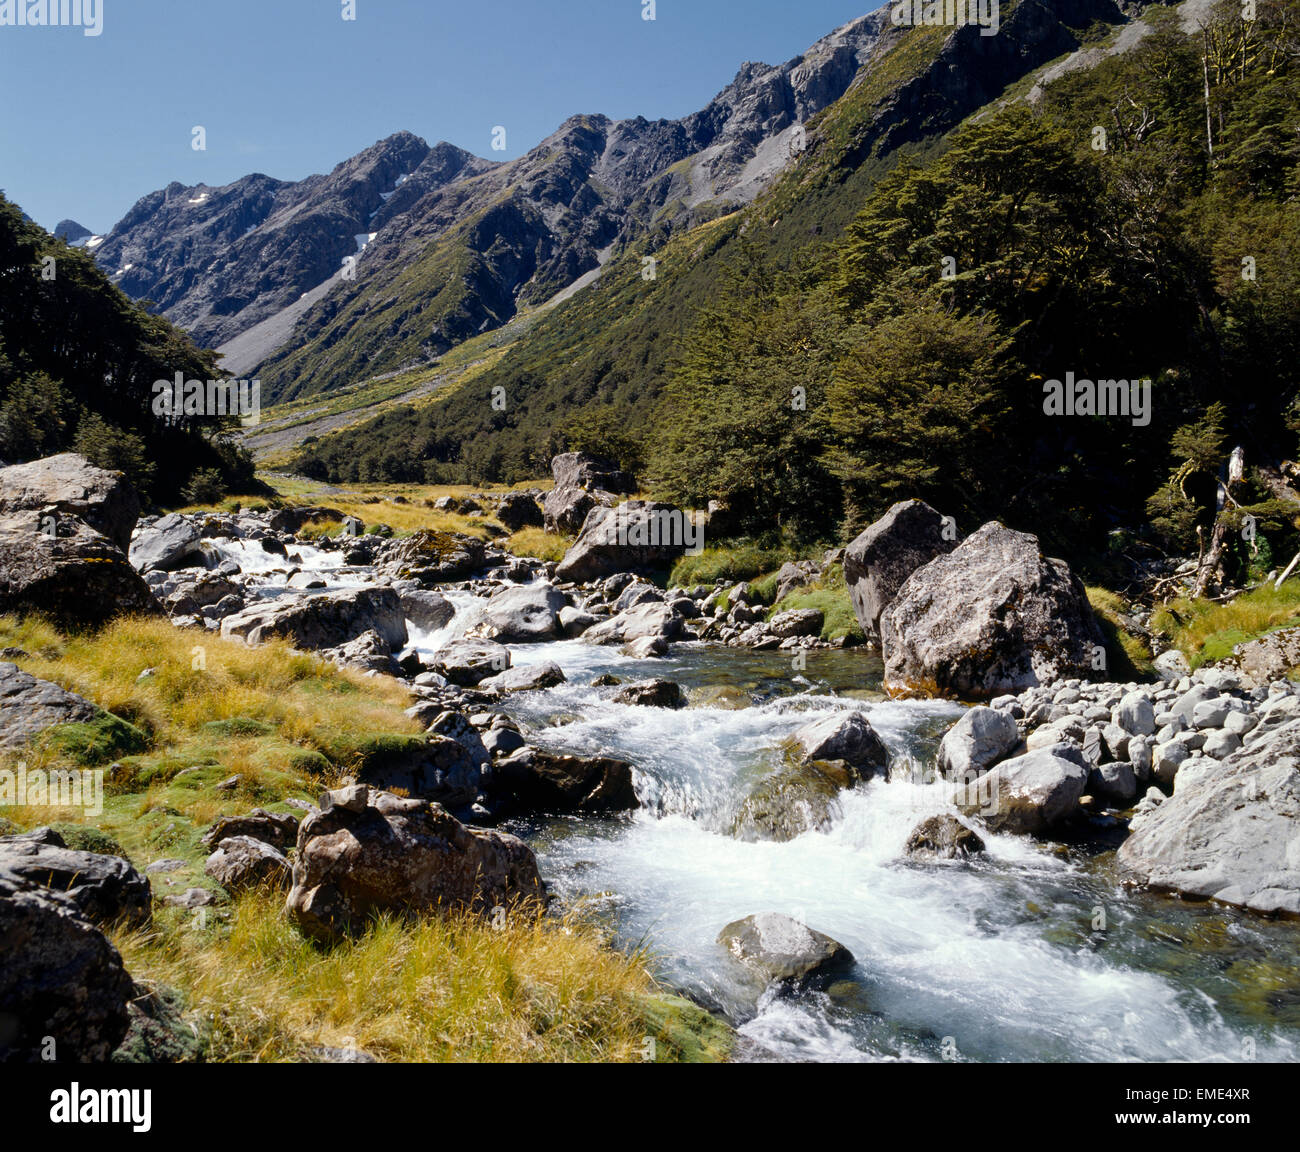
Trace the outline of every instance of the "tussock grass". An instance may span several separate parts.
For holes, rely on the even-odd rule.
[[[683,587],[713,584],[718,581],[738,581],[751,580],[780,568],[782,564],[799,558],[791,547],[771,546],[748,540],[737,540],[725,546],[705,548],[700,554],[683,556],[673,567],[669,579],[669,585]]]
[[[1208,600],[1175,599],[1153,613],[1152,626],[1173,637],[1173,642],[1187,657],[1192,668],[1230,656],[1233,646],[1284,627],[1300,624],[1300,581],[1289,581],[1277,590],[1269,582],[1224,604]]]
[[[834,565],[817,580],[806,586],[792,590],[768,612],[768,620],[781,612],[796,609],[817,609],[823,612],[823,626],[819,635],[822,640],[833,641],[850,635],[861,644],[866,639],[856,615],[840,565]]]
[[[254,894],[236,901],[226,921],[210,915],[201,929],[189,914],[159,920],[152,932],[121,934],[117,941],[129,970],[180,989],[209,1022],[210,1059],[234,1061],[284,1061],[311,1058],[313,1047],[359,1048],[385,1061],[641,1061],[647,1036],[655,1037],[659,1056],[670,1059],[688,1053],[690,1034],[703,1031],[714,1059],[725,1054],[724,1033],[697,1009],[681,1012],[677,1029],[663,1027],[657,989],[640,954],[626,955],[608,948],[599,929],[572,918],[562,923],[539,914],[517,914],[498,930],[479,918],[461,914],[408,920],[382,917],[362,936],[326,947],[305,939],[282,917],[278,898]]]
[[[574,540],[567,536],[549,533],[538,527],[526,527],[512,534],[503,544],[514,556],[535,558],[545,561],[561,561]]]

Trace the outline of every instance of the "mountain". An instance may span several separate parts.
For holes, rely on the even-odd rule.
[[[65,219],[56,226],[53,235],[63,240],[72,246],[82,246],[84,242],[92,237],[92,232],[74,220]]]

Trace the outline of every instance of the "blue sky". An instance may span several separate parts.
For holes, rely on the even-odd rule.
[[[432,143],[444,139],[482,155],[508,159],[530,149],[573,113],[674,118],[697,110],[731,80],[742,60],[783,63],[834,28],[879,6],[868,0],[658,0],[654,22],[642,19],[643,0],[355,0],[356,21],[343,21],[343,0],[102,0],[103,32],[96,38],[72,28],[0,27],[0,187],[47,229],[69,217],[100,233],[115,224],[139,197],[170,182],[221,185],[254,171],[289,180],[322,171],[395,131],[409,129]],[[507,152],[491,152],[491,131],[496,124],[507,127]],[[207,151],[192,150],[191,129],[206,128]]]

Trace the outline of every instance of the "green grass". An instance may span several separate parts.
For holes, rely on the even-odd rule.
[[[843,575],[842,566],[834,565],[818,580],[807,586],[793,590],[772,607],[768,614],[769,619],[781,612],[798,609],[817,609],[823,613],[823,626],[819,637],[826,641],[835,641],[849,636],[861,644],[866,639],[856,615]]]
[[[778,569],[784,563],[797,558],[792,548],[785,546],[770,546],[747,540],[739,540],[723,546],[706,548],[699,554],[683,556],[672,568],[669,580],[671,586],[686,587],[714,584],[718,581],[740,581],[751,580]]]
[[[1192,668],[1228,657],[1235,645],[1283,628],[1300,624],[1300,581],[1291,580],[1276,590],[1270,583],[1237,597],[1226,605],[1207,600],[1193,601],[1183,598],[1172,601],[1153,614],[1152,627],[1172,636],[1174,645],[1185,653]]]

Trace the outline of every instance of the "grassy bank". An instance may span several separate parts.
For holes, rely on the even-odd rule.
[[[521,919],[498,930],[472,917],[383,920],[357,940],[327,947],[310,942],[281,916],[279,896],[252,894],[232,900],[202,872],[207,853],[199,838],[217,816],[242,814],[255,806],[291,812],[290,799],[308,800],[395,746],[418,738],[418,726],[403,714],[409,695],[395,680],[362,677],[275,642],[256,649],[156,620],[123,620],[94,635],[65,636],[40,621],[0,617],[0,647],[20,648],[19,666],[92,699],[117,719],[53,730],[21,755],[0,755],[0,767],[103,766],[107,779],[103,813],[91,816],[79,810],[13,808],[4,814],[19,829],[60,821],[68,841],[93,850],[120,850],[140,869],[163,857],[178,863],[153,875],[156,920],[148,932],[118,936],[131,975],[180,990],[192,1020],[206,1030],[210,1060],[288,1060],[310,1058],[317,1047],[357,1047],[391,1060],[642,1060],[652,1037],[656,1060],[724,1059],[731,1033],[704,1012],[663,993],[651,975],[648,957],[612,949],[599,925],[552,917]],[[198,912],[163,905],[159,898],[194,887],[209,889],[218,903]]]
[[[1153,616],[1152,626],[1173,637],[1174,645],[1184,653],[1193,668],[1230,656],[1234,646],[1284,627],[1300,625],[1300,581],[1291,580],[1276,589],[1268,583],[1225,604],[1207,600],[1176,599],[1161,607]]]

